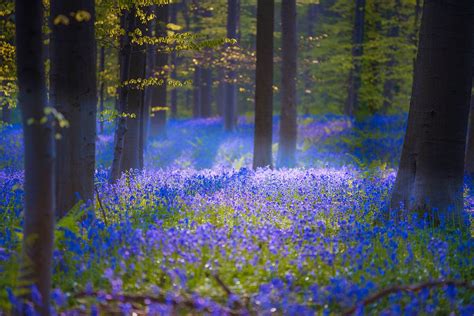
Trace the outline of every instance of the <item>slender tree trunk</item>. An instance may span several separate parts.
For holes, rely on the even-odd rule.
[[[407,131],[404,142],[399,169],[391,200],[392,209],[398,209],[402,203],[408,209],[423,213],[427,211],[432,224],[443,222],[450,226],[462,226],[463,200],[463,178],[466,135],[472,80],[471,76],[473,45],[472,33],[473,29],[474,2],[470,0],[459,0],[454,4],[448,0],[425,0],[412,96]]]
[[[4,102],[3,106],[2,107],[2,122],[9,124],[11,123],[11,110],[7,102]]]
[[[103,73],[105,69],[105,50],[104,46],[101,46],[100,53],[99,70],[101,74],[102,78],[101,79],[99,95],[99,101],[100,103],[99,110],[101,114],[101,119],[99,125],[99,132],[103,134],[104,128],[104,123],[102,117],[104,109],[104,95],[105,81],[103,77]]]
[[[131,170],[143,169],[143,134],[143,125],[140,121],[143,119],[144,97],[144,90],[133,86],[128,86],[124,88],[129,90],[127,96],[127,114],[132,115],[126,118],[126,122],[127,130],[124,136],[124,145],[121,160],[120,171],[125,172]],[[130,60],[127,80],[144,78],[146,70],[146,52],[143,46],[132,43],[130,53]],[[136,9],[135,7],[130,11],[129,18],[130,20],[128,32],[132,33],[132,30],[139,29],[144,32],[144,26],[136,15]]]
[[[212,113],[212,70],[209,68],[202,68],[202,76],[201,81],[202,79],[201,90],[201,116],[205,118],[210,117]]]
[[[307,12],[307,21],[306,23],[308,27],[307,30],[307,37],[312,39],[316,34],[316,26],[319,19],[320,13],[320,2],[315,4],[309,4]],[[309,108],[311,104],[314,100],[311,92],[313,88],[314,82],[311,75],[312,70],[311,67],[307,67],[304,71],[304,88],[306,96],[305,101],[302,105],[304,114],[308,115],[310,111]]]
[[[200,84],[201,86],[201,78],[202,70],[200,66],[196,65],[195,64],[193,83],[193,118],[197,118],[201,117],[202,110],[201,107],[201,96],[202,98]]]
[[[168,53],[164,52],[163,47],[158,47],[159,52],[156,53],[155,64],[155,72],[161,80],[163,78],[163,84],[153,87],[152,92],[152,103],[153,105],[150,123],[150,133],[152,137],[163,137],[166,135],[167,103],[167,84],[166,82],[168,78]],[[169,16],[169,5],[165,5],[157,7],[156,12],[157,17],[156,32],[157,36],[162,37],[166,37],[166,25],[168,24]]]
[[[170,92],[170,96],[171,116],[173,118],[177,118],[178,89],[172,88]],[[173,50],[170,57],[172,70],[171,71],[171,77],[173,80],[177,80],[177,69],[179,60],[177,57],[177,53]],[[177,25],[177,18],[178,8],[182,5],[175,3],[177,4],[171,4],[170,11],[170,22]]]
[[[143,126],[142,141],[144,145],[144,149],[146,149],[145,139],[149,136],[150,117],[151,109],[153,106],[153,100],[152,95],[153,91],[153,87],[145,87],[145,100],[143,112],[143,117],[142,124]],[[146,49],[146,78],[150,78],[154,77],[156,46],[149,44]],[[155,36],[156,26],[156,22],[154,18],[153,20],[149,21],[147,27],[148,28],[147,32],[148,36],[152,37]],[[154,6],[149,6],[147,10],[149,15],[154,12]]]
[[[45,123],[40,123],[41,119],[45,114],[47,103],[46,83],[43,62],[42,28],[43,14],[42,0],[16,0],[15,5],[16,43],[16,58],[19,92],[19,104],[22,116],[24,139],[24,170],[25,174],[24,191],[24,201],[23,244],[19,282],[22,286],[35,285],[41,294],[42,298],[42,306],[36,306],[42,315],[50,315],[50,297],[54,227],[55,194],[54,141],[51,120]],[[25,299],[32,301],[31,293],[27,292]],[[23,311],[16,311],[16,314],[23,314]],[[28,123],[33,118],[33,124]]]
[[[348,116],[353,116],[359,104],[359,92],[361,84],[361,73],[362,67],[361,58],[363,54],[364,24],[365,26],[365,0],[355,0],[355,13],[353,33],[352,44],[352,67],[349,76],[348,89],[348,93],[345,105],[344,113]]]
[[[395,43],[390,46],[390,51],[386,65],[386,78],[384,83],[383,92],[383,99],[382,112],[387,113],[389,109],[393,104],[395,90],[397,83],[395,79],[393,78],[394,74],[394,69],[397,64],[396,57],[397,47]],[[399,40],[399,28],[400,20],[398,17],[398,13],[401,8],[401,4],[400,0],[395,0],[395,6],[389,18],[397,17],[395,24],[393,21],[390,28],[388,36],[394,42]]]
[[[274,0],[258,0],[257,9],[257,30],[256,71],[255,113],[254,155],[253,160],[253,168],[263,167],[267,166],[272,167],[272,138],[273,92],[273,43],[274,21]]]
[[[277,163],[278,167],[293,167],[296,163],[295,158],[297,135],[297,115],[296,92],[297,58],[296,7],[296,0],[283,0],[281,7],[282,33],[282,66],[281,70],[283,74],[281,84],[281,112],[279,136],[279,147]]]
[[[97,95],[96,72],[96,50],[94,24],[95,20],[95,5],[93,0],[75,1],[69,1],[51,0],[51,43],[50,47],[51,61],[50,81],[51,87],[51,104],[55,106],[58,111],[62,113],[69,122],[69,127],[61,130],[62,138],[57,141],[56,180],[57,215],[62,218],[80,199],[84,201],[93,201],[94,195],[95,150],[96,133]],[[87,11],[90,15],[90,19],[80,20],[71,16],[71,12],[76,12],[80,10]],[[69,23],[54,23],[55,18],[61,15],[68,17]]]
[[[218,83],[216,97],[217,109],[219,116],[223,117],[224,115],[225,100],[226,94],[225,95],[226,90],[225,75],[225,71],[223,68],[219,68],[218,71]]]
[[[234,60],[230,60],[231,68],[227,73],[226,94],[226,100],[224,108],[224,129],[227,131],[233,131],[235,128],[237,120],[236,116],[237,114],[237,87],[236,83],[237,77],[236,71],[234,70],[235,64]],[[240,4],[239,0],[228,0],[227,29],[227,37],[233,39],[238,39],[238,24],[239,18]]]
[[[128,89],[122,86],[129,76],[129,69],[131,50],[130,36],[126,35],[120,38],[119,65],[120,63],[120,83],[118,100],[117,105],[117,112],[119,113],[119,117],[117,121],[117,126],[115,131],[114,148],[114,153],[111,170],[110,181],[112,183],[119,179],[121,175],[121,169],[120,169],[124,144],[124,136],[127,130],[126,118],[123,114],[127,112],[127,101]],[[132,21],[129,16],[132,12],[123,11],[120,20],[121,28],[127,30],[133,26],[128,26]]]

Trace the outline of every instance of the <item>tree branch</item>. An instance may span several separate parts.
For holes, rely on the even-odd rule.
[[[423,289],[428,288],[440,287],[448,285],[474,290],[474,285],[473,285],[466,281],[448,280],[435,280],[416,284],[404,286],[393,286],[382,289],[345,311],[342,315],[352,315],[356,311],[358,307],[362,306],[366,306],[371,304],[393,293],[400,292],[417,292]]]

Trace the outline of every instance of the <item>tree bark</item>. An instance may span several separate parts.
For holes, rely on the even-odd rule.
[[[361,58],[363,54],[364,24],[365,24],[365,0],[355,0],[355,13],[352,43],[352,67],[350,71],[348,85],[348,93],[343,114],[353,117],[359,104],[359,92],[361,84],[361,73],[362,67]]]
[[[257,35],[256,66],[256,81],[255,104],[255,123],[254,146],[253,168],[272,166],[272,138],[273,92],[273,43],[274,21],[274,0],[258,0],[257,9]]]
[[[167,107],[167,84],[166,82],[168,78],[168,53],[164,52],[163,47],[158,47],[158,51],[156,54],[154,71],[160,79],[163,79],[163,84],[153,87],[152,92],[152,108],[150,124],[150,135],[153,137],[164,137],[166,134],[166,128],[167,112],[165,108]],[[161,37],[166,37],[166,26],[169,20],[169,5],[166,5],[157,7],[156,12],[157,17],[156,30],[156,36]]]
[[[225,131],[232,131],[235,129],[237,121],[236,114],[237,116],[237,84],[236,86],[237,75],[235,69],[234,71],[235,63],[233,60],[228,61],[231,65],[231,70],[227,72],[226,93],[226,100],[224,108],[224,127]],[[233,39],[238,39],[238,24],[239,18],[240,4],[239,0],[228,0],[227,29],[227,37]]]
[[[128,90],[126,102],[127,104],[127,114],[126,123],[127,129],[124,136],[124,145],[121,160],[120,169],[121,173],[132,170],[138,170],[143,168],[143,146],[141,142],[143,141],[143,125],[141,122],[143,118],[144,98],[144,90],[130,85],[124,88]],[[127,80],[144,78],[146,70],[146,53],[145,48],[132,42],[130,52],[128,76]],[[145,26],[141,22],[139,18],[136,14],[136,7],[132,7],[128,16],[130,20],[128,32],[131,34],[132,30],[139,29],[144,33]]]
[[[57,141],[56,180],[57,215],[62,218],[79,200],[86,201],[92,201],[94,196],[95,148],[96,134],[97,94],[96,71],[96,49],[94,25],[95,19],[94,0],[70,1],[52,0],[51,5],[51,43],[50,47],[51,61],[50,81],[51,87],[51,103],[69,122],[69,127],[61,130],[62,138]],[[81,19],[71,16],[71,12],[78,12],[83,11],[90,13],[90,18]],[[61,15],[68,19],[68,23],[54,23],[56,18]]]
[[[296,92],[297,60],[297,44],[296,21],[297,12],[296,11],[296,0],[283,0],[281,7],[282,35],[282,66],[281,71],[283,75],[281,80],[281,111],[279,137],[279,147],[277,163],[277,167],[293,167],[296,163],[295,158],[297,135],[297,115]]]
[[[463,222],[463,178],[466,135],[472,80],[471,76],[473,45],[472,33],[473,27],[474,2],[470,0],[461,0],[454,2],[450,0],[425,0],[423,11],[419,44],[408,124],[398,174],[392,195],[391,208],[397,210],[401,205],[410,210],[417,211],[422,214],[427,213],[431,224],[437,225],[442,222],[450,226],[461,226]]]
[[[201,117],[201,96],[202,98],[200,84],[201,86],[201,78],[202,70],[200,66],[196,65],[195,65],[194,69],[193,88],[193,118],[197,118]]]
[[[7,102],[5,102],[2,106],[2,122],[9,124],[11,123],[11,110]]]
[[[226,94],[225,71],[223,68],[219,68],[218,71],[218,79],[217,77],[218,83],[216,96],[217,110],[219,116],[224,117],[224,111],[226,100],[225,101]]]
[[[206,118],[210,117],[212,114],[212,70],[209,68],[202,68],[201,89],[201,117]]]
[[[45,74],[43,63],[42,25],[43,19],[43,10],[42,1],[38,0],[33,1],[17,0],[15,4],[16,41],[16,58],[19,94],[19,104],[22,115],[24,142],[24,170],[25,174],[24,191],[24,207],[23,244],[19,284],[26,286],[36,285],[42,297],[42,306],[36,306],[42,315],[50,315],[50,296],[54,231],[55,189],[54,147],[53,128],[50,120],[44,123],[39,122],[45,114],[47,98]],[[25,298],[29,301],[33,301],[29,291]],[[25,311],[15,311],[21,314]]]
[[[397,46],[392,44],[390,47],[390,51],[386,65],[386,78],[384,83],[383,92],[383,97],[382,112],[387,113],[390,108],[393,104],[394,95],[397,84],[396,80],[393,78],[394,74],[394,68],[397,64],[396,58]],[[391,25],[388,36],[392,41],[398,39],[399,35],[399,26],[401,21],[398,17],[398,13],[401,8],[401,4],[400,0],[395,0],[395,6],[392,13],[390,14],[389,18],[394,19],[392,18],[396,17],[396,22]]]
[[[101,79],[99,95],[99,110],[101,114],[101,116],[103,115],[104,107],[104,95],[105,81],[103,77],[103,73],[105,69],[105,50],[104,46],[101,46],[100,52],[99,63],[99,70],[101,74],[102,78]],[[103,133],[104,129],[104,123],[102,117],[99,123],[99,133]]]
[[[120,84],[118,92],[119,93],[117,105],[117,112],[119,113],[119,117],[117,121],[117,126],[115,131],[114,148],[114,154],[111,168],[110,181],[112,183],[119,179],[121,175],[121,162],[124,144],[124,136],[127,130],[126,119],[123,114],[127,112],[127,100],[128,90],[123,85],[129,76],[129,70],[131,46],[130,39],[125,31],[125,35],[120,38],[119,64],[120,66]],[[127,26],[134,21],[129,19],[130,12],[123,10],[120,19],[121,28],[127,31],[131,27]]]
[[[170,92],[170,97],[171,117],[176,119],[177,115],[177,109],[178,99],[178,89],[172,88]],[[172,70],[170,75],[173,80],[177,80],[177,68],[179,60],[177,57],[177,54],[175,50],[173,50],[170,55],[170,59]],[[177,17],[178,9],[182,4],[174,3],[176,4],[170,4],[170,22],[177,25]]]

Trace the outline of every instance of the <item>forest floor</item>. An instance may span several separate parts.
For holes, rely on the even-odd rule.
[[[176,313],[231,314],[280,314],[299,315],[356,313],[395,315],[440,314],[473,315],[474,311],[473,279],[474,241],[469,232],[447,230],[443,227],[429,228],[424,219],[407,213],[400,222],[384,222],[380,216],[387,208],[404,133],[405,116],[376,117],[355,124],[337,116],[301,118],[296,169],[251,171],[252,126],[242,117],[237,132],[230,134],[222,133],[222,124],[218,119],[171,121],[167,137],[150,143],[146,152],[146,170],[125,175],[117,184],[107,184],[107,168],[111,161],[113,137],[110,126],[98,137],[97,150],[98,170],[96,175],[97,199],[94,203],[95,213],[90,206],[78,206],[57,224],[54,259],[53,302],[57,312],[95,313],[116,310],[126,315],[136,314],[164,315]],[[18,253],[21,244],[22,176],[21,130],[17,125],[0,130],[0,274],[0,311],[16,300],[12,293],[18,270]],[[466,210],[471,214],[474,207],[471,180],[466,178],[465,197]]]

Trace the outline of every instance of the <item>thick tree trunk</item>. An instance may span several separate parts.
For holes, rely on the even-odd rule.
[[[353,116],[359,104],[359,92],[361,84],[361,73],[362,67],[361,58],[363,54],[364,25],[365,23],[365,0],[355,0],[355,12],[352,43],[352,67],[349,75],[348,88],[348,93],[344,110],[344,114],[348,116]]]
[[[230,59],[231,69],[227,74],[226,93],[226,100],[224,108],[224,127],[225,131],[232,131],[235,129],[237,121],[236,114],[237,116],[237,87],[236,83],[237,77],[236,71],[234,69],[234,62]],[[239,0],[228,0],[227,29],[227,37],[233,39],[238,39],[238,24],[239,18],[240,4]]]
[[[468,176],[474,177],[474,95],[471,94],[470,104],[470,108],[468,124],[468,131],[466,144],[465,161],[465,174],[470,175]],[[472,80],[474,86],[474,68],[472,70]],[[474,60],[472,65],[474,66]],[[474,32],[473,35],[474,37]]]
[[[24,139],[24,170],[25,174],[24,191],[24,215],[23,246],[19,284],[26,286],[36,285],[42,297],[42,306],[36,306],[42,315],[50,315],[50,295],[54,228],[55,192],[54,147],[53,128],[50,120],[45,123],[40,123],[47,105],[46,83],[42,55],[42,31],[43,11],[42,0],[16,0],[15,5],[17,74],[19,90],[19,104],[22,116]],[[32,301],[31,293],[27,293],[25,299]],[[33,118],[33,124],[28,123]],[[23,314],[23,310],[16,313]]]
[[[253,160],[253,168],[263,167],[267,166],[272,167],[272,138],[273,92],[273,43],[274,21],[274,0],[258,0],[257,9],[257,30],[256,71],[255,113],[254,155]]]
[[[201,117],[206,118],[211,116],[212,114],[212,70],[209,68],[202,68],[202,76],[201,81],[202,79],[201,90]]]
[[[193,83],[193,118],[197,118],[201,117],[201,111],[202,113],[201,104],[202,104],[201,99],[202,98],[200,84],[201,86],[201,80],[202,70],[200,66],[196,65],[195,64]]]
[[[133,86],[128,86],[124,88],[129,90],[127,96],[127,112],[130,116],[126,118],[126,123],[127,129],[124,136],[124,144],[119,171],[124,172],[131,170],[143,169],[143,134],[143,125],[141,122],[143,118],[144,98],[144,90]],[[143,46],[132,43],[130,53],[130,60],[127,80],[144,78],[146,70],[146,52]],[[129,18],[130,20],[128,32],[132,32],[132,30],[139,29],[144,33],[144,26],[136,15],[136,7],[130,11]]]
[[[282,66],[281,71],[283,75],[281,83],[281,111],[279,137],[279,148],[277,162],[277,167],[293,167],[295,164],[295,158],[297,135],[297,115],[296,92],[297,58],[296,7],[296,0],[283,0],[281,7],[282,33]]]
[[[112,183],[119,179],[121,175],[121,170],[120,168],[124,144],[124,136],[127,130],[126,119],[122,114],[127,112],[127,101],[128,89],[122,86],[120,86],[116,111],[119,113],[119,117],[117,121],[117,126],[115,131],[114,148],[114,154],[111,168],[110,181]],[[120,84],[123,85],[129,76],[129,70],[131,46],[129,36],[125,35],[120,40],[119,62],[120,68]],[[127,30],[133,26],[128,26],[132,21],[129,16],[131,13],[127,11],[123,11],[120,20],[121,28]]]
[[[383,92],[383,97],[382,112],[387,113],[393,103],[394,95],[397,84],[396,80],[394,78],[394,68],[397,64],[396,57],[397,50],[398,50],[396,45],[390,45],[390,51],[386,65],[386,78],[384,83]],[[391,25],[388,36],[392,41],[398,40],[399,34],[399,28],[400,20],[398,17],[398,13],[401,8],[401,4],[400,0],[395,0],[395,6],[389,18],[397,17],[396,22]]]
[[[50,47],[51,61],[50,81],[51,87],[51,104],[55,106],[58,111],[62,113],[69,122],[69,128],[61,129],[62,138],[57,141],[56,180],[57,216],[62,217],[80,200],[89,201],[94,199],[94,185],[97,97],[96,68],[96,51],[94,26],[95,18],[94,0],[72,1],[52,0],[51,5],[51,43]],[[71,12],[77,12],[81,10],[90,13],[90,19],[81,20],[71,16]],[[61,15],[68,17],[69,23],[54,23],[55,18]]]
[[[104,46],[101,46],[100,52],[99,63],[99,70],[101,74],[102,78],[101,79],[99,95],[99,110],[101,114],[101,116],[103,115],[104,107],[104,95],[105,81],[103,77],[103,73],[105,69],[105,50]],[[102,117],[99,123],[99,133],[103,133],[104,129],[104,123]]]
[[[154,70],[160,79],[163,79],[163,84],[153,87],[152,92],[152,108],[150,124],[150,135],[153,137],[166,137],[167,101],[167,84],[166,82],[168,78],[168,53],[165,53],[162,47],[158,47],[158,51],[156,54]],[[160,37],[166,37],[166,26],[169,20],[169,5],[166,5],[157,7],[156,12],[157,17],[156,30],[156,35]]]
[[[471,0],[460,0],[455,3],[449,0],[425,0],[423,11],[419,45],[409,118],[398,174],[392,196],[391,205],[392,209],[398,209],[402,203],[405,208],[423,213],[427,211],[432,224],[443,222],[450,226],[462,226],[463,200],[463,181],[464,157],[469,106],[472,81],[471,75],[473,43],[472,39],[474,4]]]

